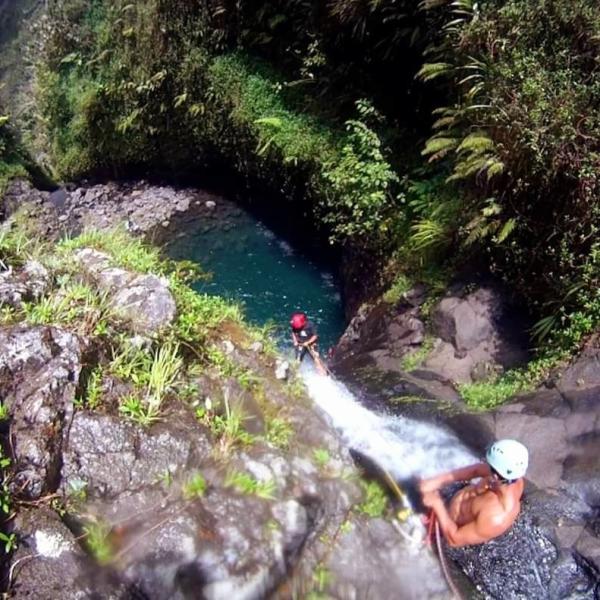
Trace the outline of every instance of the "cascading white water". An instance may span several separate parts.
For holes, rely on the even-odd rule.
[[[306,360],[300,371],[311,398],[329,417],[333,425],[340,433],[348,446],[359,451],[384,468],[398,480],[406,479],[414,476],[425,477],[474,463],[478,458],[462,445],[456,436],[435,425],[399,416],[392,416],[377,414],[361,405],[343,383],[317,373]]]

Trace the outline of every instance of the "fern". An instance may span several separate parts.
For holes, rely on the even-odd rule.
[[[502,228],[498,234],[496,240],[499,243],[501,243],[507,239],[515,228],[517,224],[517,221],[514,217],[505,222]]]
[[[455,149],[458,145],[458,141],[456,138],[444,137],[435,137],[428,140],[425,147],[421,153],[424,156],[431,155],[428,162],[432,162],[444,156],[451,150]]]
[[[412,235],[410,239],[415,250],[421,251],[433,248],[441,245],[446,241],[448,233],[446,226],[439,221],[432,218],[425,218],[418,221],[411,226]]]
[[[426,82],[434,79],[442,75],[449,74],[453,69],[453,65],[449,63],[443,62],[439,62],[437,63],[428,63],[424,64],[417,74],[417,77]]]
[[[457,153],[470,152],[478,153],[492,150],[494,147],[494,142],[484,132],[479,132],[468,135],[463,140],[457,148]]]

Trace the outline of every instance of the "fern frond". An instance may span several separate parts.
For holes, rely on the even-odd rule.
[[[427,63],[423,65],[416,75],[416,77],[426,82],[434,79],[437,77],[450,73],[454,68],[452,64],[443,62],[436,63]]]
[[[558,314],[554,314],[543,318],[536,322],[531,329],[532,336],[538,343],[544,340],[552,331],[556,327],[558,320]]]
[[[420,220],[411,226],[412,234],[410,238],[412,244],[415,250],[421,251],[441,245],[447,238],[447,230],[444,224],[432,219],[425,218]]]
[[[459,141],[455,138],[447,137],[435,137],[429,139],[426,143],[426,147],[422,150],[421,154],[425,156],[442,151],[448,151],[457,147]]]
[[[254,120],[254,124],[263,125],[276,129],[280,129],[282,126],[282,120],[277,117],[265,117]]]
[[[432,126],[433,129],[439,129],[446,128],[456,123],[456,116],[445,116],[435,121]]]
[[[504,171],[505,167],[504,163],[498,160],[493,159],[491,163],[487,168],[486,173],[488,181],[493,177],[500,174]]]
[[[505,222],[502,228],[498,234],[496,239],[497,243],[502,243],[512,232],[515,228],[517,224],[517,221],[514,217]]]
[[[494,143],[492,139],[483,132],[476,132],[465,137],[456,150],[459,154],[464,152],[477,153],[478,154],[492,150],[494,147]]]

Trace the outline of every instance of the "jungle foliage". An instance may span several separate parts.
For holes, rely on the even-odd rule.
[[[420,4],[406,0],[284,0],[244,3],[227,0],[141,0],[50,0],[47,18],[40,24],[36,47],[39,98],[52,142],[57,174],[69,178],[96,172],[122,173],[136,164],[176,169],[202,164],[217,155],[247,177],[256,178],[292,198],[328,228],[333,241],[365,247],[389,259],[390,282],[402,275],[421,278],[431,266],[483,255],[490,270],[502,276],[540,319],[533,333],[565,347],[576,344],[596,327],[600,314],[598,255],[600,141],[600,9],[594,0],[424,0]]]

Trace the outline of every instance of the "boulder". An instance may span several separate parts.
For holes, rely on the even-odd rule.
[[[134,333],[142,335],[153,335],[166,327],[175,319],[176,307],[175,301],[169,289],[169,283],[167,279],[150,274],[136,274],[120,268],[110,266],[111,258],[108,254],[88,248],[82,248],[75,253],[75,258],[85,272],[92,278],[99,289],[110,295],[109,302],[116,313],[128,322]]]
[[[0,395],[8,409],[11,420],[11,437],[15,474],[12,486],[14,491],[33,499],[56,489],[60,469],[63,431],[69,426],[73,413],[73,401],[81,370],[82,342],[72,334],[53,327],[32,327],[17,326],[0,329]]]
[[[527,360],[526,341],[523,337],[523,318],[509,308],[502,293],[495,287],[483,286],[470,293],[447,296],[440,301],[433,311],[433,331],[440,339],[425,362],[425,367],[454,382],[463,383],[489,378],[499,371],[517,366]]]
[[[168,288],[168,280],[150,274],[136,276],[127,284],[117,290],[112,299],[111,304],[117,313],[122,317],[128,320],[134,332],[140,334],[156,333],[168,326],[174,319],[176,311],[176,305],[172,295]]]

